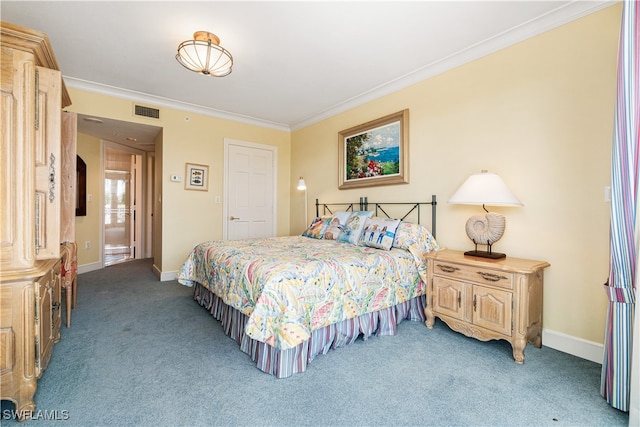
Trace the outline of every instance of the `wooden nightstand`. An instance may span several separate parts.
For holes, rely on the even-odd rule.
[[[496,260],[465,256],[462,251],[442,250],[431,254],[427,257],[428,267],[428,289],[427,306],[425,310],[427,327],[432,328],[437,316],[454,330],[483,341],[494,339],[503,339],[511,343],[514,358],[517,363],[524,363],[524,350],[528,341],[540,349],[542,341],[543,270],[551,264],[546,262],[508,257]]]

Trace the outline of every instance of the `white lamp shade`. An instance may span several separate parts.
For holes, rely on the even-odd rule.
[[[479,173],[471,175],[448,201],[448,203],[455,204],[487,205],[490,206],[524,206],[522,202],[516,197],[497,174],[483,171]]]
[[[298,182],[297,189],[300,190],[305,190],[307,189],[306,184],[303,178],[301,176]]]

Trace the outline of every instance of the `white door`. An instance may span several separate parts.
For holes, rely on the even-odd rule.
[[[225,215],[223,237],[229,240],[270,237],[275,235],[275,176],[277,153],[277,148],[272,146],[244,142],[225,139]]]

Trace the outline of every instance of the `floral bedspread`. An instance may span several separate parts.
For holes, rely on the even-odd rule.
[[[231,241],[213,241],[201,243],[193,249],[178,274],[178,282],[191,287],[196,281],[222,298],[224,302],[249,316],[245,333],[254,339],[283,350],[294,347],[308,339],[312,331],[346,319],[392,306],[425,293],[426,286],[423,280],[424,264],[408,251],[396,248],[388,251],[329,240],[313,239],[301,236],[282,237]]]

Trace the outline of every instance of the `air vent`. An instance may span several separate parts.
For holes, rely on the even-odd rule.
[[[160,114],[160,110],[156,108],[134,104],[134,115],[144,117],[159,119]]]

